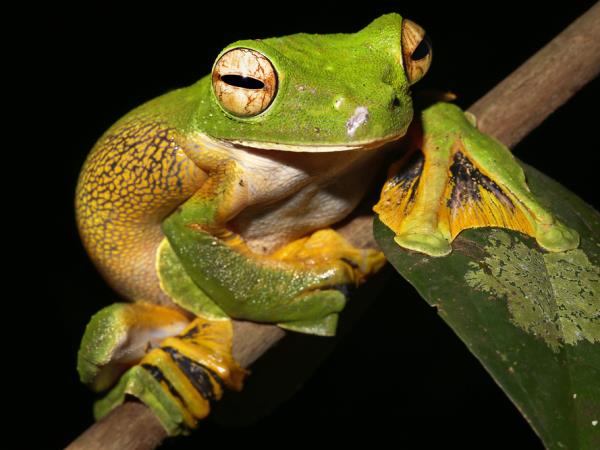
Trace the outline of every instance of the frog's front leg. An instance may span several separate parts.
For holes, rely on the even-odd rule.
[[[312,334],[331,335],[335,333],[338,314],[344,307],[346,298],[340,287],[359,283],[369,274],[384,265],[384,256],[378,251],[356,249],[331,229],[319,230],[309,236],[297,240],[269,255],[260,255],[252,251],[241,237],[225,228],[228,221],[247,205],[252,194],[242,171],[235,161],[227,160],[212,171],[208,182],[191,198],[163,222],[163,230],[174,252],[193,281],[230,317],[255,321],[276,323],[283,327]]]
[[[234,390],[241,390],[246,371],[237,364],[231,355],[233,334],[231,320],[210,320],[202,318],[191,319],[175,309],[144,303],[123,304],[117,303],[102,310],[93,317],[86,330],[78,356],[78,370],[82,381],[97,391],[104,390],[118,381],[109,394],[95,404],[94,413],[98,420],[123,402],[128,395],[135,396],[151,408],[170,435],[184,433],[196,427],[197,422],[209,414],[210,402],[222,398],[224,386]]]
[[[507,148],[497,141],[477,129],[459,108],[452,104],[438,103],[422,113],[422,140],[419,145],[422,154],[412,154],[412,163],[406,160],[395,166],[393,173],[384,186],[379,203],[374,208],[383,222],[395,232],[395,240],[400,246],[434,256],[443,256],[450,253],[452,240],[464,229],[488,226],[498,226],[523,232],[536,238],[539,245],[548,251],[561,251],[578,247],[579,235],[557,220],[550,211],[540,204],[528,189],[523,171]]]

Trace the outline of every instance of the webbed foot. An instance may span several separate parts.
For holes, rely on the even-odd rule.
[[[579,236],[577,232],[557,220],[550,224],[539,224],[537,228],[537,240],[541,247],[554,252],[559,252],[577,248],[579,244]]]
[[[395,240],[400,246],[432,256],[444,256],[451,252],[450,242],[464,229],[490,226],[506,228],[522,232],[535,238],[542,248],[556,252],[576,248],[580,242],[577,232],[562,224],[548,209],[541,205],[530,191],[525,180],[524,172],[508,148],[475,128],[473,119],[468,117],[456,106],[440,102],[422,113],[422,139],[417,145],[421,152],[414,152],[396,166],[397,172],[393,173],[384,186],[380,200],[374,208],[383,222],[396,233]]]
[[[433,231],[429,233],[409,232],[403,232],[400,234],[395,236],[394,241],[399,245],[407,249],[438,257],[445,256],[451,253],[452,248],[449,241],[439,232]]]

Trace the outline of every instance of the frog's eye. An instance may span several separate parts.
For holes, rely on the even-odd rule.
[[[404,67],[409,83],[413,84],[420,80],[426,73],[431,63],[432,55],[432,51],[431,46],[424,29],[412,21],[405,19],[402,23],[402,32],[401,36],[402,46],[402,52]]]
[[[258,115],[267,109],[275,96],[277,89],[277,76],[272,64],[265,56],[258,52],[247,48],[236,48],[225,53],[215,63],[212,74],[212,83],[215,95],[223,108],[230,113],[239,117],[249,117]]]

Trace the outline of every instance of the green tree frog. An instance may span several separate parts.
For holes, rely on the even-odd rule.
[[[99,139],[82,168],[76,194],[77,222],[84,245],[100,272],[119,294],[131,303],[116,303],[95,314],[86,330],[78,356],[79,377],[97,391],[113,388],[94,408],[100,418],[131,394],[150,406],[170,434],[188,431],[210,412],[209,402],[220,398],[224,388],[241,389],[246,373],[231,355],[232,335],[231,318],[277,324],[285,329],[327,336],[335,333],[338,316],[346,303],[345,288],[359,284],[385,264],[380,251],[356,248],[330,227],[351,214],[382,164],[382,155],[401,140],[413,143],[413,150],[394,168],[375,208],[383,221],[395,231],[399,246],[437,256],[448,254],[452,240],[463,228],[492,225],[504,226],[532,234],[545,249],[557,251],[578,246],[578,236],[553,218],[530,194],[519,166],[506,148],[478,130],[459,108],[447,103],[436,103],[414,119],[410,87],[428,71],[432,53],[421,27],[395,13],[380,17],[357,33],[324,35],[297,34],[278,38],[238,41],[221,50],[210,73],[191,86],[164,94],[126,114]]]

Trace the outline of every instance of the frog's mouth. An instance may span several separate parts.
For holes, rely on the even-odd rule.
[[[372,150],[383,146],[388,143],[395,141],[403,137],[406,133],[399,133],[372,140],[349,143],[337,144],[320,144],[316,143],[300,144],[287,144],[257,141],[217,139],[206,135],[202,136],[213,144],[222,147],[234,147],[240,149],[248,148],[255,150],[268,150],[292,152],[321,153],[360,150]]]

